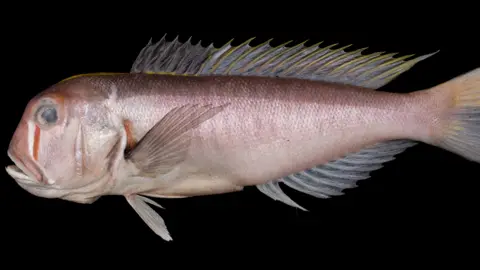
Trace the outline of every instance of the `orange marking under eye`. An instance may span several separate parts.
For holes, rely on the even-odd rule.
[[[133,131],[132,122],[129,120],[124,120],[123,122],[126,133],[127,139],[127,150],[130,150],[134,148],[137,142],[136,141],[133,135]]]
[[[65,97],[63,95],[59,94],[58,94],[56,95],[55,96],[55,100],[58,102],[56,103],[62,104],[64,101]]]
[[[40,143],[40,129],[36,124],[35,126],[34,136],[33,153],[33,157],[35,161],[38,161],[39,143]]]

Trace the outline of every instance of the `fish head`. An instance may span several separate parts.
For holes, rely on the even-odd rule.
[[[7,154],[14,163],[6,168],[7,172],[24,189],[37,196],[51,198],[68,197],[72,194],[84,194],[88,196],[105,192],[105,185],[101,186],[111,174],[115,166],[123,155],[122,148],[126,143],[120,127],[115,123],[109,100],[109,96],[104,94],[91,85],[83,83],[70,83],[57,85],[43,92],[31,99],[27,105],[10,142]],[[77,196],[72,196],[81,201],[86,200]]]

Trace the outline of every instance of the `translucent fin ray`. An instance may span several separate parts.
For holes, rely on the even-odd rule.
[[[160,208],[164,208],[154,201],[148,198],[138,195],[128,195],[130,196],[125,196],[126,200],[135,211],[150,229],[156,234],[166,241],[171,241],[172,239],[164,221],[158,213],[151,208],[148,204],[150,204]]]
[[[440,91],[444,93],[446,91],[452,96],[454,101],[451,107],[445,115],[442,120],[445,123],[443,128],[436,134],[437,140],[437,145],[468,160],[480,163],[480,68],[476,68],[449,81],[442,84],[430,91]]]
[[[271,198],[300,209],[305,210],[286,195],[280,188],[280,183],[283,183],[289,187],[298,191],[315,197],[324,199],[344,194],[344,190],[356,187],[358,181],[370,178],[370,173],[383,167],[383,164],[394,159],[396,155],[401,153],[410,147],[414,146],[417,143],[409,140],[396,140],[379,143],[375,145],[344,157],[319,166],[278,179],[265,184],[256,186],[260,191]]]
[[[190,131],[198,127],[199,125],[213,117],[224,109],[227,105],[220,106],[193,104],[187,104],[172,109],[158,122],[151,128],[131,151],[126,153],[125,159],[133,163],[139,170],[139,175],[150,177],[158,177],[158,175],[167,173],[178,164],[183,161],[187,153],[190,142]]]
[[[172,41],[166,41],[165,36],[154,45],[151,40],[140,52],[131,69],[132,73],[167,73],[187,75],[241,75],[283,77],[290,77],[348,84],[375,89],[382,87],[419,62],[426,59],[436,53],[427,54],[414,58],[410,55],[395,57],[396,53],[375,52],[367,54],[362,54],[367,48],[345,51],[351,45],[343,46],[336,48],[337,44],[333,44],[321,46],[322,42],[309,46],[305,45],[307,41],[289,46],[290,42],[274,47],[270,45],[271,39],[254,47],[250,45],[252,38],[235,47],[231,45],[233,40],[218,48],[213,47],[213,43],[206,47],[202,46],[200,40],[196,45],[192,44],[190,39],[183,43],[179,42],[178,36]]]
[[[281,201],[282,202],[293,207],[294,207],[307,211],[306,209],[302,207],[294,201],[287,195],[282,191],[278,181],[272,181],[271,182],[261,185],[256,186],[262,193],[266,195],[275,200]]]

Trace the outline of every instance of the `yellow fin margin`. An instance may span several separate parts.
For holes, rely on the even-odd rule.
[[[345,51],[350,45],[335,48],[338,44],[320,46],[322,42],[309,46],[305,45],[309,40],[291,46],[287,46],[291,41],[275,47],[270,45],[272,39],[256,46],[250,46],[253,37],[236,46],[232,46],[233,39],[217,49],[211,44],[206,47],[202,47],[199,42],[195,46],[189,41],[180,44],[178,37],[173,42],[166,42],[164,38],[156,44],[149,42],[139,55],[132,68],[132,72],[154,73],[163,72],[171,74],[202,75],[239,75],[285,77],[291,77],[314,80],[335,82],[371,88],[376,89],[386,84],[419,62],[438,52],[424,55],[408,60],[412,55],[394,57],[397,53],[374,52],[367,54],[362,54],[367,48]],[[153,51],[157,52],[154,56]]]

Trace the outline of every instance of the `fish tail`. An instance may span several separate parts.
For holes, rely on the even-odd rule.
[[[480,163],[480,67],[437,86],[430,90],[434,94],[447,99],[449,106],[444,110],[436,118],[438,128],[434,133],[434,144],[446,150],[457,154],[469,160]]]

